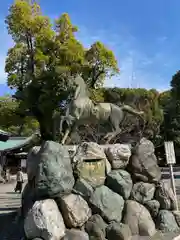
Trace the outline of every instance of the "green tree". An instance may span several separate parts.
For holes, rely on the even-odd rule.
[[[17,101],[11,98],[13,97],[7,95],[6,96],[0,97],[0,123],[1,129],[2,129],[11,133],[12,133],[12,135],[24,136],[28,136],[38,129],[38,122],[32,117],[24,115],[24,109],[23,112],[21,106],[20,102]]]
[[[158,135],[160,132],[160,127],[163,121],[163,112],[161,107],[159,103],[159,94],[156,90],[152,89],[151,90],[141,89],[131,89],[127,88],[123,89],[117,88],[112,88],[110,89],[105,89],[104,98],[106,102],[111,102],[118,105],[121,104],[127,104],[139,110],[141,110],[145,112],[144,120],[145,120],[143,124],[139,122],[136,118],[128,116],[128,120],[124,121],[122,128],[122,131],[127,131],[127,132],[133,128],[134,130],[138,132],[139,130],[144,132],[148,136],[155,140],[155,139]],[[140,123],[140,127],[139,129],[139,125]]]
[[[167,140],[172,140],[178,145],[180,145],[180,100],[180,71],[177,71],[173,76],[171,82],[171,88],[170,92],[167,92],[166,95],[166,101],[164,105],[165,118],[164,127],[164,135]]]
[[[90,49],[88,49],[85,53],[85,59],[84,70],[83,74],[85,79],[87,79],[87,84],[88,84],[90,88],[97,88],[102,87],[104,82],[105,78],[110,78],[115,75],[119,73],[119,70],[118,65],[113,52],[107,48],[104,44],[98,41],[91,45]]]
[[[75,34],[79,29],[72,24],[68,14],[63,14],[56,20],[53,26],[50,20],[47,16],[43,16],[39,5],[35,2],[31,3],[21,0],[16,0],[9,10],[9,14],[6,19],[6,24],[15,44],[8,52],[5,69],[8,74],[8,85],[17,90],[16,97],[21,98],[26,109],[39,121],[42,139],[52,139],[52,118],[54,110],[59,107],[62,110],[69,97],[73,87],[70,77],[78,73],[86,76],[87,82],[91,82],[90,88],[94,88],[97,83],[102,82],[108,75],[112,75],[118,73],[117,62],[112,52],[104,47],[104,45],[98,42],[92,45],[90,49],[86,50],[80,42],[76,39]]]

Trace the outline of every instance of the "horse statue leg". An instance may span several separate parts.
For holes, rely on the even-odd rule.
[[[67,139],[67,137],[68,137],[71,130],[70,126],[66,131],[64,136],[61,142],[62,145],[64,145]]]
[[[121,125],[124,118],[124,112],[127,112],[135,116],[137,116],[141,118],[143,118],[144,111],[138,111],[134,109],[128,105],[123,105],[125,106],[120,107],[114,104],[111,104],[111,113],[109,119],[112,125],[114,131],[110,133],[108,133],[105,137],[107,140],[106,144],[107,143],[111,142],[109,141],[111,140],[120,133],[121,133],[121,130],[120,125]]]
[[[64,121],[66,121],[68,125],[68,128],[66,130],[62,140],[61,143],[62,144],[64,145],[65,141],[66,143],[67,138],[69,135],[71,131],[73,123],[75,119],[75,118],[70,115],[68,116],[62,116],[61,119],[60,126],[60,130],[61,132],[63,127],[62,126]]]
[[[124,112],[117,106],[113,104],[111,104],[111,113],[109,117],[110,123],[111,121],[112,129],[113,131],[106,134],[104,138],[106,140],[106,144],[107,144],[115,137],[120,133],[121,133],[120,123],[121,125],[123,118],[124,120]]]
[[[110,141],[119,134],[121,133],[121,129],[119,127],[117,131],[107,133],[105,137],[103,138],[107,141],[104,143],[109,144]]]

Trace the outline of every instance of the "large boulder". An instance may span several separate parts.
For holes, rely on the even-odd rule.
[[[21,213],[23,217],[25,217],[30,209],[31,209],[35,201],[35,194],[34,189],[29,185],[31,184],[27,183],[24,188],[22,193],[21,202]]]
[[[73,188],[73,193],[79,194],[80,195],[87,201],[88,201],[94,190],[90,184],[85,180],[81,178],[79,180],[78,178]]]
[[[165,210],[160,210],[157,217],[156,224],[157,229],[161,230],[163,232],[174,232],[179,230],[179,228],[174,215],[171,211]]]
[[[152,199],[154,200],[152,200],[145,202],[145,206],[148,210],[153,218],[155,219],[157,217],[160,207],[160,203],[156,200]]]
[[[61,145],[55,142],[51,141],[47,141],[42,144],[42,145],[40,149],[33,160],[38,162],[38,164],[35,179],[35,190],[37,199],[48,198],[52,198],[56,195],[62,194],[61,195],[67,194],[71,192],[75,181],[74,180],[72,168],[68,150]]]
[[[133,186],[131,194],[131,199],[136,201],[142,204],[144,204],[144,203],[153,199],[155,190],[155,185],[153,184],[141,182],[137,182],[139,183],[135,183]]]
[[[180,227],[180,212],[177,210],[176,210],[172,212],[174,216],[179,227]]]
[[[111,222],[106,229],[106,235],[108,240],[131,240],[132,238],[131,230],[130,229],[128,225],[122,223],[112,222]]]
[[[160,205],[160,209],[169,210],[175,210],[176,208],[176,201],[173,191],[166,182],[162,181],[160,181],[156,188],[155,194],[155,198],[158,202],[159,200]]]
[[[115,145],[110,145],[105,151],[107,157],[110,163],[111,163],[112,169],[124,169],[127,165],[129,161],[129,159],[131,155],[131,150],[129,145],[125,144],[113,144]]]
[[[89,160],[98,159],[106,159],[106,154],[105,156],[104,150],[101,146],[94,142],[83,142],[83,143],[79,145],[75,154],[74,153],[73,161],[74,163],[84,161],[82,160],[91,159]]]
[[[128,169],[132,176],[135,181],[141,181],[151,183],[158,183],[161,178],[161,171],[157,163],[157,159],[154,153],[154,146],[152,142],[144,138],[143,137],[140,141],[139,145],[135,147],[135,148],[129,162]]]
[[[77,177],[77,178],[81,178],[86,180],[93,188],[103,185],[105,181],[106,175],[106,169],[105,160],[103,159],[100,160],[96,159],[95,160],[91,159],[92,160],[83,160],[82,162],[78,162],[75,167],[75,173]]]
[[[81,231],[77,229],[67,229],[66,232],[66,236],[62,239],[65,240],[89,240],[89,237],[87,233],[83,231]]]
[[[106,172],[110,170],[107,169],[107,161],[106,156],[103,149],[96,143],[92,142],[83,142],[78,148],[76,153],[73,159],[74,167],[74,171],[77,177],[85,179],[91,186],[95,187],[103,185],[106,177]]]
[[[54,200],[50,199],[46,199],[48,200],[36,201],[31,209],[28,213],[25,219],[24,224],[24,229],[26,237],[29,239],[38,238],[36,237],[41,238],[45,240],[57,240],[62,239],[65,235],[65,227],[63,219],[61,213],[60,213],[56,204]]]
[[[131,177],[131,176],[127,171],[123,170],[112,170],[108,175],[106,179],[106,185],[115,192],[121,195],[124,199],[128,199],[130,195],[132,189],[133,183]]]
[[[69,195],[62,197],[61,202],[60,208],[65,222],[66,226],[70,228],[75,228],[83,226],[85,223],[91,216],[92,215],[91,210],[88,205],[86,201],[80,196],[75,194],[69,194]]]
[[[100,215],[96,214],[92,216],[85,225],[85,230],[88,234],[90,237],[90,239],[97,240],[105,240],[106,230],[107,225],[101,217]]]
[[[100,186],[102,187],[98,187],[91,196],[90,200],[89,200],[93,210],[93,212],[98,214],[101,215],[104,220],[108,222],[114,221],[121,222],[122,217],[122,213],[124,206],[124,201],[122,197],[118,194],[114,192],[107,187],[105,186]]]
[[[27,158],[27,165],[26,170],[27,168],[27,173],[28,181],[32,181],[33,179],[36,175],[39,162],[40,159],[38,158],[36,158],[36,156],[40,149],[40,146],[34,146],[29,152]]]
[[[132,200],[127,200],[125,204],[125,215],[124,213],[123,223],[128,225],[130,227],[132,234],[132,235],[149,236],[153,236],[156,232],[155,225],[149,212],[144,206],[137,202]]]

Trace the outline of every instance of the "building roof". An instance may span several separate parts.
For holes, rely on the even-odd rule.
[[[17,150],[26,146],[30,144],[33,140],[36,135],[37,137],[37,134],[33,134],[32,136],[25,138],[27,137],[11,137],[5,142],[0,141],[0,152],[7,152],[15,150]]]

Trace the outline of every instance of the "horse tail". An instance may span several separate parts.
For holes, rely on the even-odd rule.
[[[141,119],[142,123],[143,128],[142,126],[142,129],[141,134],[142,136],[145,128],[145,123],[144,112],[142,111],[138,111],[131,107],[127,105],[123,105],[125,106],[121,106],[123,111],[124,111],[137,116]],[[142,137],[141,135],[140,138]]]
[[[142,111],[138,111],[129,106],[126,105],[122,107],[122,110],[134,115],[135,115],[140,119],[143,126],[143,131],[142,129],[143,133],[145,128],[145,123],[144,112]]]
[[[123,105],[125,106],[121,106],[122,110],[129,113],[137,116],[141,118],[143,118],[142,114],[143,116],[143,112],[142,111],[138,111],[127,105]]]

